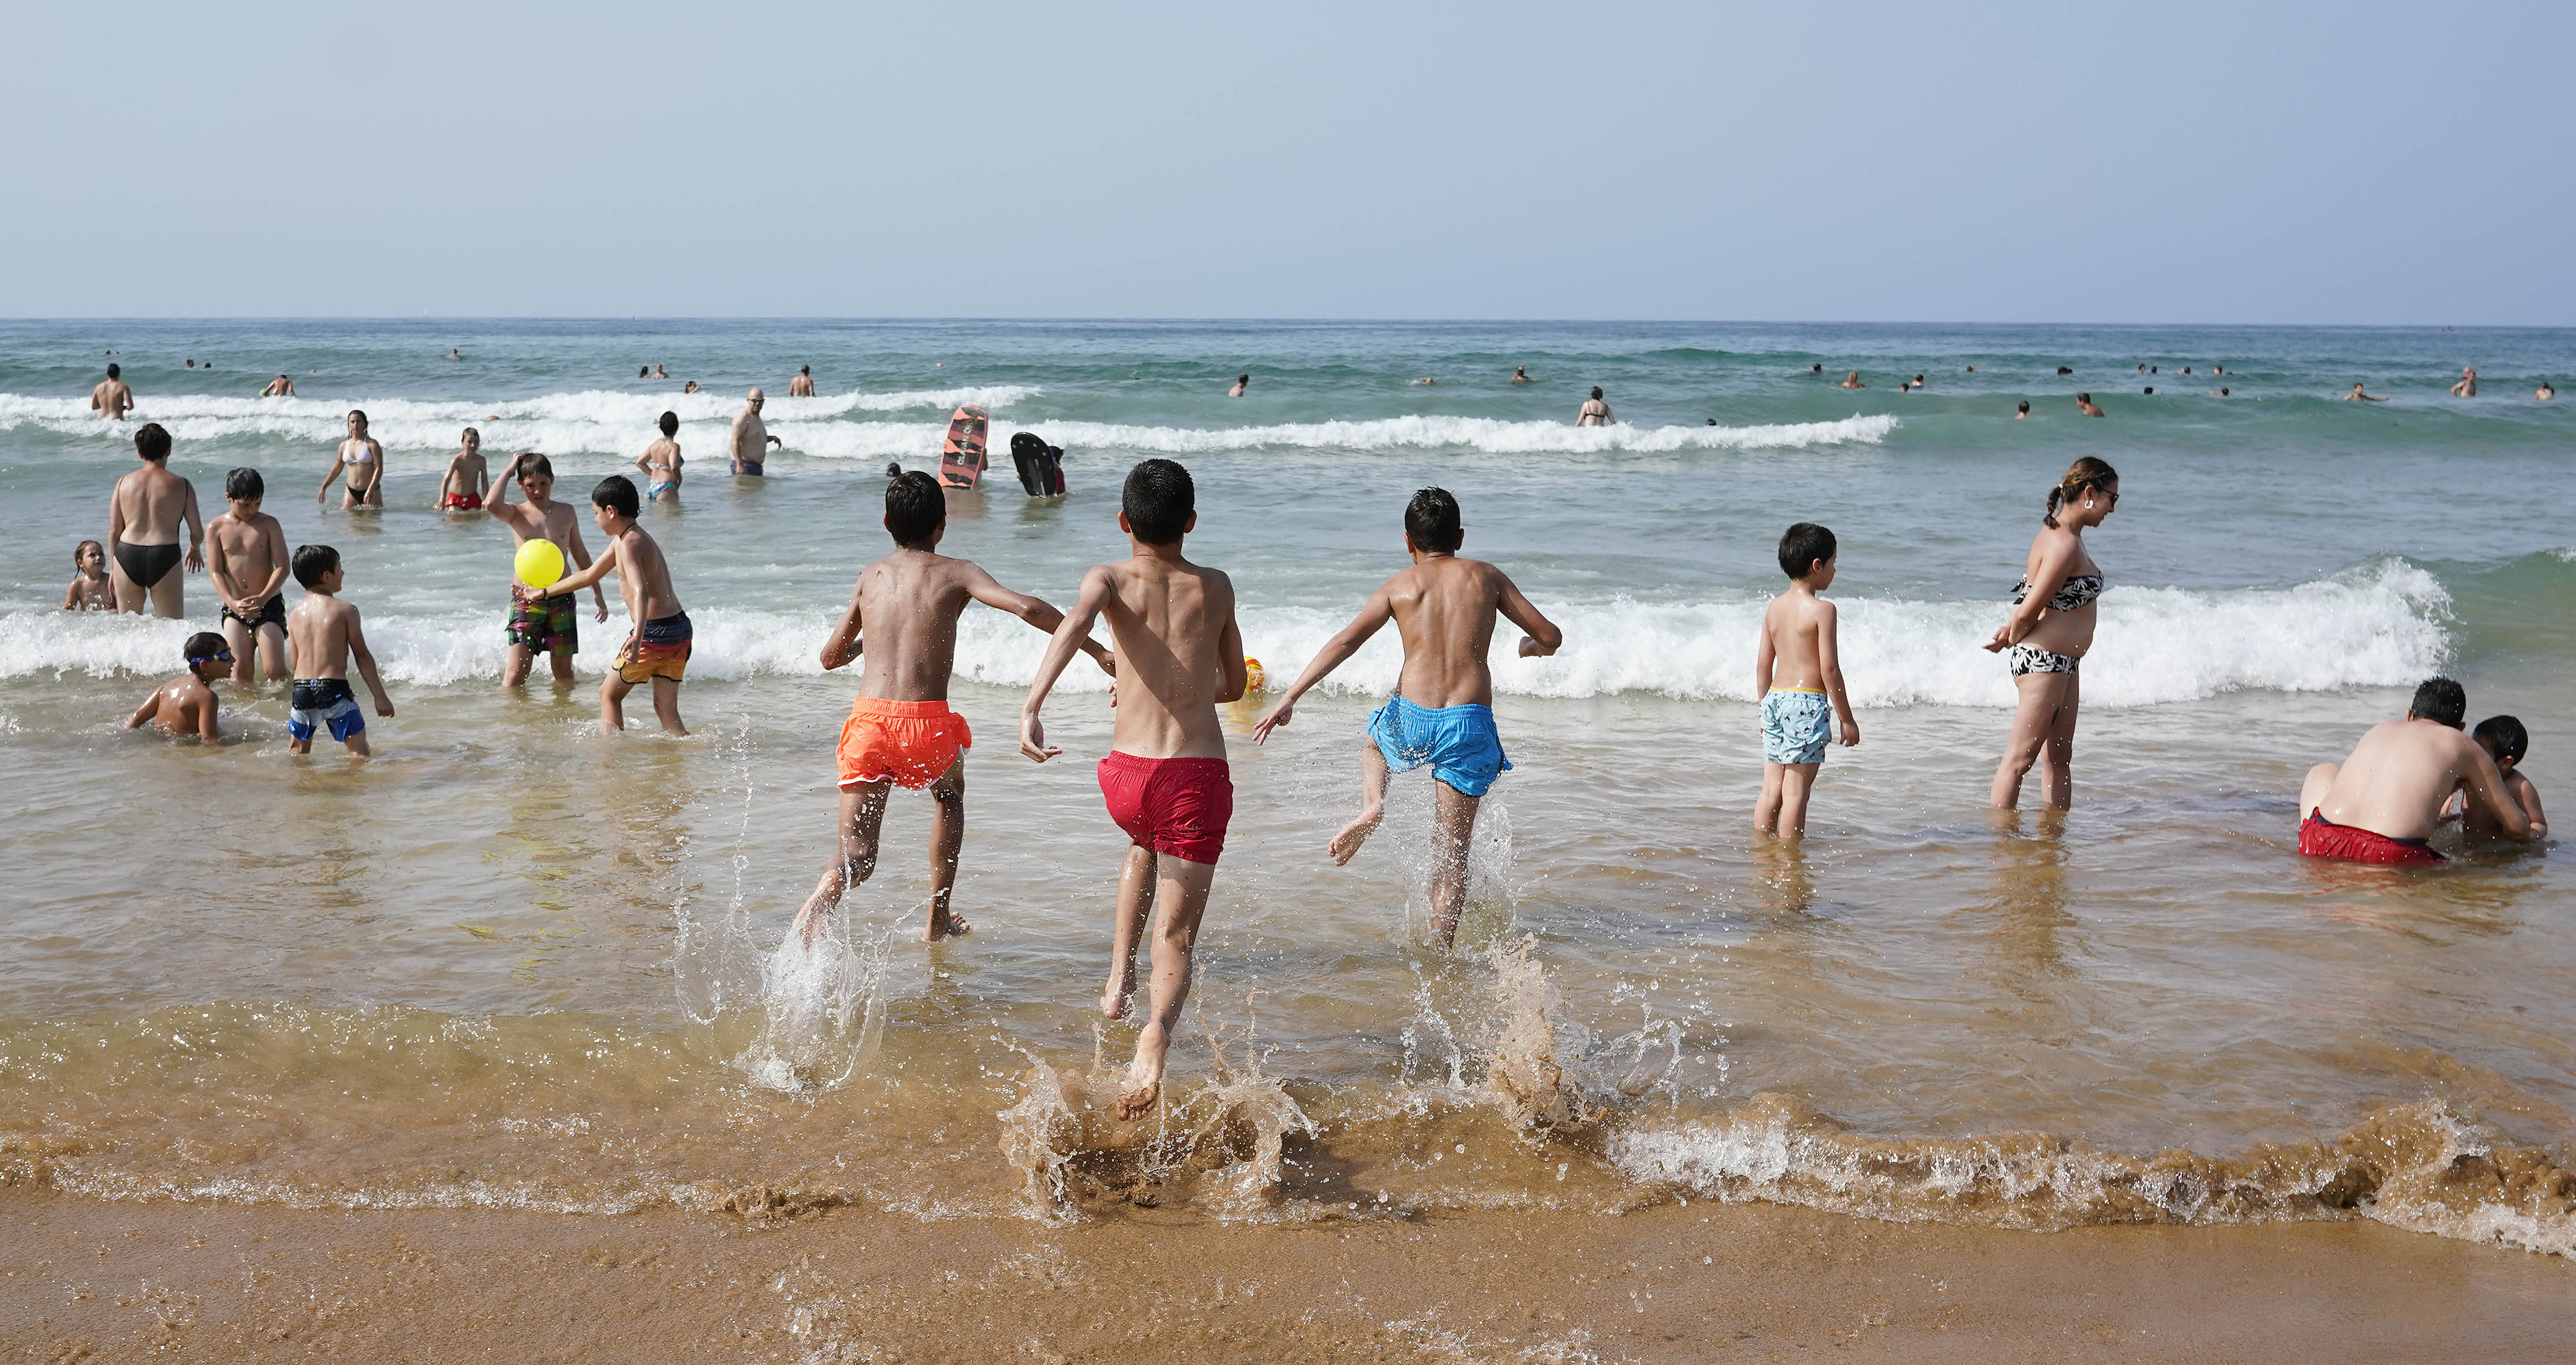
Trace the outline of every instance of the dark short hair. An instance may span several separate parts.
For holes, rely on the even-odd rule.
[[[2409,706],[2409,712],[2417,718],[2435,721],[2455,729],[2464,724],[2467,705],[2465,691],[2461,684],[2444,676],[2425,680],[2417,689]]]
[[[2526,728],[2516,717],[2509,715],[2497,715],[2481,721],[2472,732],[2472,738],[2492,744],[2497,761],[2519,761],[2527,751],[2528,739]]]
[[[172,451],[172,440],[168,432],[157,421],[144,425],[135,432],[134,441],[137,452],[142,458],[157,462],[166,461]]]
[[[1429,487],[1417,490],[1408,504],[1405,514],[1405,531],[1409,544],[1425,552],[1454,552],[1463,541],[1463,528],[1459,506],[1453,495],[1443,488]]]
[[[2079,403],[2087,403],[2091,401],[2090,392],[2080,392],[2077,396]]]
[[[517,459],[518,476],[522,481],[531,477],[555,478],[549,458],[534,452],[522,452]]]
[[[938,480],[926,472],[909,470],[888,481],[885,493],[885,524],[897,547],[909,547],[925,541],[944,524],[946,516],[946,498]]]
[[[1122,492],[1122,507],[1135,540],[1151,545],[1172,545],[1182,540],[1194,511],[1194,484],[1186,468],[1173,460],[1151,457],[1136,464],[1125,479]]]
[[[356,418],[363,424],[371,424],[365,412],[359,409],[352,409],[345,415]]]
[[[340,567],[340,554],[334,547],[309,544],[296,547],[291,558],[292,573],[301,586],[311,589],[327,574]]]
[[[658,427],[666,438],[674,436],[680,424],[680,420],[675,412],[665,411],[658,420]]]
[[[1591,388],[1590,393],[1590,397],[1595,400],[1602,399],[1604,395],[1602,387],[1596,385]]]
[[[259,499],[264,497],[264,481],[258,469],[247,467],[238,467],[229,471],[226,477],[225,494],[228,499]]]
[[[222,634],[201,631],[191,635],[183,646],[183,662],[193,673],[198,664],[213,661],[230,649],[228,642]]]
[[[120,377],[120,368],[117,363],[111,362],[106,366],[106,373],[109,379],[114,379]]]
[[[1778,560],[1783,571],[1792,579],[1804,579],[1818,560],[1831,561],[1838,553],[1838,544],[1834,533],[1820,524],[1801,522],[1790,526],[1779,541]]]
[[[591,491],[590,500],[596,506],[607,508],[627,518],[637,517],[640,507],[638,491],[632,481],[622,475],[612,474],[599,482]]]

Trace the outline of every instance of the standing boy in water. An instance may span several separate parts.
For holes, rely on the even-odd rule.
[[[229,511],[207,523],[207,559],[210,582],[223,602],[219,625],[235,662],[231,675],[238,684],[252,683],[261,665],[271,681],[289,677],[282,589],[289,573],[288,551],[280,522],[261,511],[265,484],[257,469],[242,467],[228,472],[225,488]]]
[[[1517,647],[1520,658],[1552,655],[1562,644],[1561,634],[1496,566],[1456,555],[1464,539],[1461,513],[1453,495],[1437,487],[1418,490],[1406,509],[1404,539],[1413,564],[1379,587],[1352,622],[1331,638],[1252,730],[1257,744],[1292,719],[1295,702],[1354,653],[1391,619],[1397,624],[1406,656],[1396,691],[1367,721],[1361,811],[1327,845],[1335,865],[1346,865],[1382,820],[1389,774],[1429,764],[1437,781],[1437,824],[1430,895],[1433,928],[1443,948],[1452,946],[1467,890],[1467,856],[1481,799],[1509,764],[1491,710],[1493,690],[1488,658],[1498,613],[1526,632]]]
[[[1040,712],[1049,691],[1100,616],[1109,622],[1127,687],[1115,714],[1112,752],[1099,763],[1098,777],[1112,818],[1132,840],[1120,878],[1110,970],[1100,1008],[1107,1018],[1123,1017],[1134,986],[1132,955],[1150,904],[1157,911],[1151,951],[1150,1008],[1119,1098],[1118,1115],[1127,1122],[1142,1117],[1158,1104],[1168,1049],[1189,989],[1193,944],[1232,811],[1232,788],[1216,704],[1241,698],[1248,681],[1229,577],[1184,559],[1183,538],[1196,522],[1192,479],[1179,463],[1157,458],[1137,463],[1125,480],[1119,526],[1131,536],[1131,559],[1087,571],[1075,606],[1055,631],[1023,706],[1020,752],[1040,763],[1062,752],[1045,744]]]
[[[212,681],[230,671],[233,655],[222,636],[206,631],[191,635],[183,647],[183,658],[187,672],[162,684],[130,715],[123,728],[136,729],[155,723],[173,737],[194,735],[209,744],[220,741],[218,725],[219,700],[211,687]]]
[[[1764,743],[1764,779],[1755,814],[1757,831],[1803,838],[1809,796],[1837,720],[1843,746],[1857,746],[1861,735],[1849,704],[1838,658],[1837,607],[1820,596],[1834,581],[1838,548],[1833,532],[1820,525],[1801,522],[1788,529],[1778,547],[1778,561],[1792,583],[1767,607],[1760,631],[1754,677]]]
[[[581,569],[591,564],[572,506],[550,500],[555,478],[548,458],[533,452],[521,452],[492,485],[485,510],[511,530],[515,546],[533,539],[549,539],[563,552],[567,563]],[[508,652],[501,684],[505,690],[520,686],[530,671],[535,653],[541,649],[551,656],[553,676],[558,686],[569,687],[573,681],[572,659],[578,648],[577,603],[571,591],[556,584],[547,591],[532,590],[514,579],[511,588],[513,605],[504,631]],[[527,497],[519,506],[509,503],[507,489],[515,480]],[[593,588],[597,621],[608,619],[603,593]]]
[[[331,546],[297,546],[291,562],[295,578],[307,591],[307,597],[288,615],[287,628],[294,674],[289,716],[290,753],[309,754],[316,731],[324,729],[354,757],[371,755],[365,724],[347,681],[347,663],[354,654],[361,677],[371,692],[377,716],[391,719],[396,711],[381,685],[373,655],[364,641],[358,608],[336,598],[345,578],[339,555]]]
[[[461,434],[459,451],[452,457],[442,476],[439,507],[441,511],[481,511],[489,489],[486,461],[480,452],[480,435],[477,429],[468,426]]]
[[[565,594],[593,585],[610,572],[618,573],[631,630],[599,692],[603,729],[623,730],[622,701],[633,687],[650,681],[656,715],[666,732],[687,735],[676,701],[692,649],[693,627],[672,585],[667,563],[657,542],[636,523],[641,501],[631,480],[613,474],[596,485],[591,496],[595,522],[609,540],[599,558],[555,586]]]
[[[935,805],[930,847],[933,886],[925,941],[971,931],[949,906],[964,832],[962,752],[972,744],[969,726],[947,706],[958,619],[972,601],[1005,611],[1050,634],[1063,623],[1063,614],[1041,599],[1011,591],[971,562],[935,553],[945,529],[946,498],[935,476],[919,471],[901,474],[886,486],[884,524],[897,548],[860,572],[848,610],[820,652],[824,669],[839,669],[861,654],[864,628],[866,665],[838,746],[838,852],[796,919],[795,930],[809,948],[848,888],[869,878],[876,863],[881,822],[892,786],[929,790]],[[1114,676],[1112,656],[1086,637],[1079,646]]]

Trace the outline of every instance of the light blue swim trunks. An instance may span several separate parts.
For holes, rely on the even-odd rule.
[[[1776,689],[1765,692],[1759,708],[1764,741],[1764,761],[1771,763],[1804,765],[1821,763],[1833,735],[1833,712],[1829,699],[1821,693],[1797,690]]]
[[[1428,763],[1435,777],[1467,797],[1483,797],[1501,773],[1512,767],[1502,748],[1491,707],[1472,703],[1435,709],[1419,706],[1396,694],[1370,716],[1365,732],[1382,753],[1391,771],[1400,773]]]

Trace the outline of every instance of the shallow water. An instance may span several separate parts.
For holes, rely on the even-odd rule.
[[[1505,1203],[1597,1208],[1699,1194],[2018,1226],[2365,1214],[2432,1231],[2566,1251],[2576,1083],[2566,876],[2550,850],[2483,852],[2429,873],[2305,865],[2292,852],[2296,782],[2438,669],[2529,724],[2539,785],[2567,741],[2576,567],[2551,521],[2576,418],[2528,399],[2534,377],[2576,368],[2576,334],[2115,329],[979,324],[18,324],[0,326],[0,483],[25,531],[0,548],[0,707],[12,910],[0,928],[0,1156],[17,1175],[108,1195],[612,1209],[662,1201],[1080,1214],[1179,1197],[1254,1218]],[[1058,763],[1019,760],[1009,731],[1042,637],[992,612],[969,617],[955,705],[974,725],[961,943],[921,946],[926,803],[897,797],[881,869],[813,960],[777,944],[830,848],[831,747],[855,680],[812,663],[858,567],[877,554],[883,462],[930,463],[949,404],[972,399],[1068,448],[1071,499],[1029,504],[1010,480],[954,502],[947,548],[1061,603],[1084,565],[1116,554],[1114,480],[1142,453],[1183,458],[1201,488],[1195,555],[1236,575],[1250,649],[1283,678],[1399,563],[1402,495],[1433,481],[1460,493],[1470,533],[1567,631],[1558,659],[1497,662],[1511,773],[1487,804],[1461,952],[1422,944],[1426,778],[1399,779],[1394,818],[1348,870],[1319,851],[1354,802],[1358,721],[1395,674],[1393,639],[1377,642],[1264,749],[1233,743],[1239,810],[1209,912],[1173,1113],[1139,1135],[1089,1111],[1093,1051],[1124,1057],[1132,1025],[1094,1026],[1119,843],[1087,770],[1109,735],[1096,674],[1050,712]],[[290,539],[337,544],[399,708],[368,765],[285,756],[281,689],[226,690],[230,742],[209,751],[114,729],[213,603],[192,579],[193,627],[50,611],[131,445],[80,397],[109,345],[211,507],[226,466],[261,466]],[[584,617],[580,689],[497,697],[508,537],[426,510],[457,426],[474,421],[492,451],[544,449],[575,488],[633,458],[666,405],[687,418],[684,507],[649,512],[700,634],[684,702],[696,736],[597,735],[589,685],[624,629]],[[2080,452],[2117,463],[2127,496],[2092,542],[2109,575],[2069,817],[1992,818],[1981,805],[2012,693],[1985,653],[2047,485]],[[1754,841],[1750,646],[1780,526],[1803,518],[1841,533],[1846,662],[1867,742],[1831,755],[1802,850]],[[760,485],[713,472],[737,391],[812,362],[827,397],[770,404],[786,446]],[[353,516],[310,503],[348,406],[366,406],[389,450],[389,510]],[[726,392],[689,398],[618,377],[655,358]],[[1597,434],[1565,425],[1596,381],[1628,425]],[[1809,360],[1868,371],[1860,393],[1805,377]],[[2487,381],[2473,405],[2441,392],[2463,358]],[[303,399],[243,397],[291,366]],[[2355,377],[2399,402],[2331,403]],[[2077,386],[2113,416],[2074,418]]]

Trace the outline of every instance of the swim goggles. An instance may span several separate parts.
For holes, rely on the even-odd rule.
[[[187,656],[183,662],[190,665],[211,661],[234,662],[234,656],[227,645],[212,655],[197,655]]]

